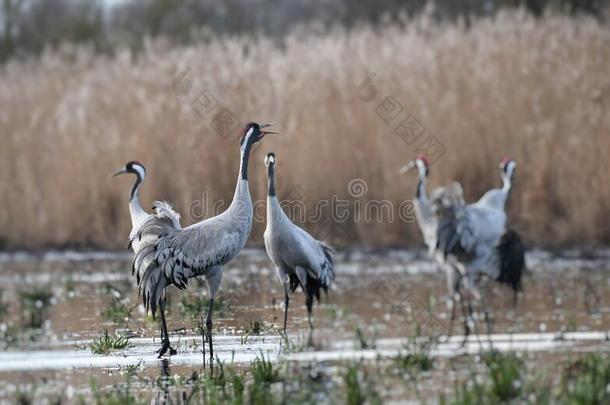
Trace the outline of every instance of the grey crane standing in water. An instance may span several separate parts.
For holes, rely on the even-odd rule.
[[[129,207],[132,226],[129,238],[129,246],[137,257],[140,252],[147,242],[136,237],[143,224],[152,218],[152,215],[146,212],[142,207],[139,197],[139,192],[146,175],[146,170],[143,164],[137,161],[130,161],[122,168],[113,174],[113,177],[123,174],[133,174],[136,178],[130,193]],[[161,336],[162,346],[158,351],[160,357],[169,349],[171,354],[176,354],[176,350],[170,346],[169,339],[165,317],[165,295],[163,294],[159,300],[159,309],[161,320]],[[180,230],[180,216],[172,210],[168,204],[159,202],[154,202],[155,210],[162,212],[166,212],[168,217],[171,217],[174,222],[174,227]]]
[[[248,160],[253,145],[262,140],[265,135],[277,133],[263,130],[271,124],[260,125],[252,122],[246,125],[243,131],[240,144],[240,167],[234,197],[228,209],[219,215],[202,221],[182,229],[177,222],[177,214],[162,203],[155,204],[155,213],[142,224],[133,240],[142,243],[140,251],[134,258],[133,269],[136,274],[146,309],[155,314],[165,288],[172,284],[181,289],[185,289],[190,278],[203,276],[208,286],[209,296],[209,304],[205,325],[210,354],[210,366],[213,361],[212,323],[213,303],[221,283],[223,266],[231,260],[242,250],[249,236],[252,224],[253,208],[248,185]],[[162,349],[159,355],[163,355],[169,346],[169,338]],[[205,341],[204,343],[204,362],[205,360]]]
[[[319,301],[321,288],[326,292],[334,279],[334,268],[331,248],[324,243],[317,240],[293,223],[284,212],[277,198],[275,188],[275,165],[276,161],[274,153],[268,153],[265,159],[268,177],[267,216],[267,223],[264,238],[265,245],[268,255],[276,267],[277,273],[284,290],[285,307],[283,328],[285,333],[289,303],[289,293],[294,291],[300,286],[305,294],[310,330],[310,340],[313,327],[311,317],[314,298]]]
[[[416,220],[421,232],[424,242],[427,246],[429,255],[435,260],[440,268],[445,269],[449,298],[448,304],[452,311],[451,324],[452,325],[455,318],[456,299],[459,298],[460,302],[463,302],[459,286],[460,274],[460,270],[456,262],[453,257],[444,255],[438,248],[437,238],[438,224],[438,219],[432,211],[431,202],[426,189],[427,181],[430,171],[430,161],[423,155],[418,155],[415,159],[408,163],[400,169],[400,173],[406,173],[413,169],[417,169],[418,173],[418,183],[416,189],[415,199],[413,201]],[[441,195],[447,198],[457,198],[457,202],[463,203],[461,187],[458,183],[453,183],[450,187],[444,188],[437,188],[431,194],[431,198],[436,199]],[[465,319],[468,315],[464,311]],[[461,308],[465,311],[463,304]],[[453,329],[451,325],[449,331]]]
[[[416,220],[421,232],[424,242],[427,246],[429,255],[446,271],[448,288],[452,304],[454,300],[453,296],[455,292],[454,278],[455,266],[448,262],[442,253],[438,250],[437,239],[438,220],[431,210],[431,204],[426,190],[427,182],[427,178],[430,172],[430,161],[423,155],[418,155],[415,159],[400,169],[400,173],[406,173],[413,169],[417,169],[418,173],[418,181],[415,198],[413,201]],[[446,193],[445,188],[437,188],[430,194],[434,197],[441,193]],[[455,183],[451,186],[456,189],[455,195],[460,195],[459,184]]]
[[[439,197],[431,200],[431,209],[438,221],[437,242],[438,248],[445,257],[452,255],[463,268],[468,288],[476,298],[482,298],[477,289],[478,280],[484,276],[510,286],[513,290],[515,303],[521,287],[521,280],[525,267],[525,249],[520,236],[516,231],[507,228],[507,217],[505,206],[511,190],[516,164],[512,159],[505,159],[500,164],[503,187],[489,190],[474,204],[465,204],[456,200]],[[487,309],[485,307],[485,317],[489,332],[490,326]],[[466,334],[470,331],[465,322]]]

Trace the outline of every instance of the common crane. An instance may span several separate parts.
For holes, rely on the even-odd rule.
[[[511,286],[516,304],[517,294],[521,289],[521,278],[525,268],[525,249],[520,236],[515,230],[507,228],[506,202],[511,190],[516,164],[512,159],[506,159],[500,165],[503,184],[501,188],[489,190],[474,204],[463,204],[463,198],[444,198],[445,193],[441,192],[430,202],[430,209],[438,221],[437,240],[438,250],[446,257],[454,257],[466,278],[468,288],[476,298],[482,298],[477,288],[478,280],[483,276]],[[485,308],[485,316],[489,331],[490,327],[487,308]],[[465,323],[466,335],[470,331]]]
[[[143,224],[153,217],[143,209],[139,197],[139,192],[146,175],[146,170],[143,164],[137,161],[130,161],[125,166],[114,173],[113,177],[123,174],[134,174],[136,178],[130,193],[129,207],[132,226],[129,238],[129,244],[128,249],[132,249],[137,258],[141,250],[145,246],[146,242],[136,237]],[[162,346],[158,351],[160,357],[169,349],[171,354],[176,354],[176,350],[170,346],[169,338],[165,316],[165,296],[163,293],[159,300],[159,309],[161,320],[161,338]],[[175,220],[175,226],[178,230],[181,228],[178,214],[173,212],[170,206],[165,203],[155,202],[154,206],[156,210],[171,212],[169,215]]]
[[[304,292],[310,329],[310,339],[313,328],[311,317],[314,298],[319,301],[321,288],[326,292],[334,279],[334,270],[332,250],[328,245],[316,239],[293,223],[282,209],[276,195],[275,184],[275,167],[276,161],[275,154],[269,152],[265,159],[268,177],[267,214],[267,223],[264,235],[265,246],[269,257],[274,264],[280,281],[283,285],[285,302],[284,315],[284,333],[286,329],[289,302],[289,293],[293,292],[300,286]]]
[[[446,273],[447,282],[450,299],[452,306],[454,302],[454,296],[456,291],[454,279],[455,268],[438,249],[437,236],[438,220],[431,210],[431,204],[427,192],[427,181],[430,171],[430,161],[423,155],[419,155],[400,169],[400,173],[406,173],[413,169],[417,169],[418,175],[418,183],[416,188],[415,197],[413,201],[416,220],[429,254]],[[431,194],[431,198],[437,198],[441,194],[447,198],[449,189],[441,188],[437,188]],[[452,195],[459,199],[461,197],[460,184],[454,183],[450,189],[455,191]]]

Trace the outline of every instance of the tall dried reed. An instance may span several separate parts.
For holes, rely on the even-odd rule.
[[[251,192],[255,200],[264,200],[266,184],[263,157],[269,149],[278,153],[279,194],[305,197],[308,210],[318,201],[346,197],[352,217],[345,221],[308,223],[306,227],[332,241],[368,245],[413,246],[421,242],[415,224],[398,220],[368,223],[357,219],[357,204],[347,191],[350,179],[363,178],[368,188],[359,200],[388,200],[396,205],[414,195],[415,175],[399,175],[398,168],[417,153],[419,141],[409,144],[394,133],[398,121],[386,123],[378,111],[392,112],[388,105],[379,106],[389,96],[424,127],[422,138],[434,136],[447,150],[431,168],[431,187],[454,179],[462,182],[470,201],[499,182],[498,161],[507,154],[518,160],[517,182],[509,203],[511,220],[533,245],[551,246],[610,243],[610,79],[610,29],[591,19],[548,15],[538,20],[520,12],[505,12],[492,19],[481,19],[468,28],[452,25],[434,25],[421,18],[405,28],[338,30],[323,35],[308,31],[292,33],[281,47],[265,40],[235,38],[175,49],[159,41],[149,43],[142,52],[119,51],[112,57],[95,55],[86,49],[65,48],[25,62],[10,62],[1,69],[0,81],[0,240],[6,248],[40,248],[56,246],[119,248],[125,246],[130,225],[126,206],[130,181],[107,176],[131,158],[145,162],[149,174],[141,196],[148,207],[154,199],[169,199],[183,214],[185,225],[201,218],[214,201],[231,199],[238,166],[237,130],[228,138],[214,130],[213,118],[223,105],[240,121],[272,121],[283,135],[267,138],[251,159]],[[369,77],[376,90],[373,101],[362,94],[360,85]],[[249,243],[260,246],[264,224],[257,222]],[[213,96],[218,104],[211,113],[204,109],[206,96]]]

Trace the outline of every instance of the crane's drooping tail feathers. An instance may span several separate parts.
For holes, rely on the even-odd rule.
[[[308,309],[311,312],[314,296],[319,303],[320,299],[320,290],[322,289],[326,294],[335,276],[334,271],[334,264],[332,256],[333,251],[331,247],[322,242],[318,242],[324,254],[324,261],[321,268],[320,277],[314,277],[308,271],[306,275],[306,286],[302,286],[296,274],[292,273],[289,274],[289,279],[290,291],[293,292],[300,286],[301,286],[306,296],[306,301]]]
[[[139,295],[141,295],[147,312],[150,310],[154,318],[156,312],[157,306],[163,294],[165,287],[171,283],[166,277],[157,259],[158,244],[160,239],[166,236],[173,234],[181,229],[180,222],[180,216],[172,209],[170,205],[164,202],[155,202],[153,205],[154,214],[149,217],[130,241],[130,245],[136,238],[140,243],[139,248],[134,257],[132,265],[132,275],[136,275],[136,278],[139,289]]]
[[[497,247],[498,254],[500,261],[500,274],[496,281],[510,286],[515,293],[522,291],[521,279],[526,268],[525,263],[525,248],[520,236],[516,231],[509,229],[502,237]]]

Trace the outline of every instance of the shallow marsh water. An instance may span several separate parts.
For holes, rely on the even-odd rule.
[[[493,322],[493,334],[487,337],[482,316],[477,325],[480,337],[471,337],[467,345],[461,346],[462,336],[446,337],[451,312],[445,302],[446,286],[444,277],[421,251],[392,251],[381,253],[352,252],[337,255],[336,285],[314,310],[313,348],[306,345],[308,330],[304,301],[300,292],[294,295],[290,306],[287,343],[280,335],[278,328],[283,315],[282,291],[264,251],[247,249],[225,269],[214,326],[215,354],[221,362],[246,369],[259,355],[308,373],[313,369],[325,375],[335,375],[337,366],[349,361],[365,361],[367,369],[385,368],[384,362],[410,351],[406,341],[409,336],[436,336],[438,341],[428,354],[438,359],[435,368],[418,378],[416,391],[394,383],[379,388],[384,399],[417,398],[421,395],[437,398],[439,393],[447,391],[459,370],[453,364],[465,355],[492,348],[522,353],[530,367],[548,367],[583,352],[607,351],[607,332],[610,327],[610,252],[600,251],[585,255],[580,252],[564,252],[559,255],[538,251],[528,254],[528,273],[524,281],[525,291],[514,308],[509,289],[488,283],[483,289],[486,303],[490,305]],[[146,317],[130,274],[130,254],[104,253],[49,252],[42,255],[0,254],[1,317],[0,328],[0,402],[11,402],[19,392],[33,390],[37,399],[61,398],[66,403],[91,395],[92,385],[109,388],[123,380],[126,373],[137,373],[142,389],[151,391],[147,398],[155,399],[155,392],[144,381],[153,381],[160,376],[186,376],[202,371],[201,339],[197,332],[198,315],[184,308],[207,294],[204,283],[192,280],[186,292],[169,289],[168,324],[178,355],[159,361],[154,352],[160,346],[157,323]],[[105,331],[130,336],[128,347],[105,355],[92,354],[90,344]],[[463,332],[459,319],[452,330],[458,335]]]

